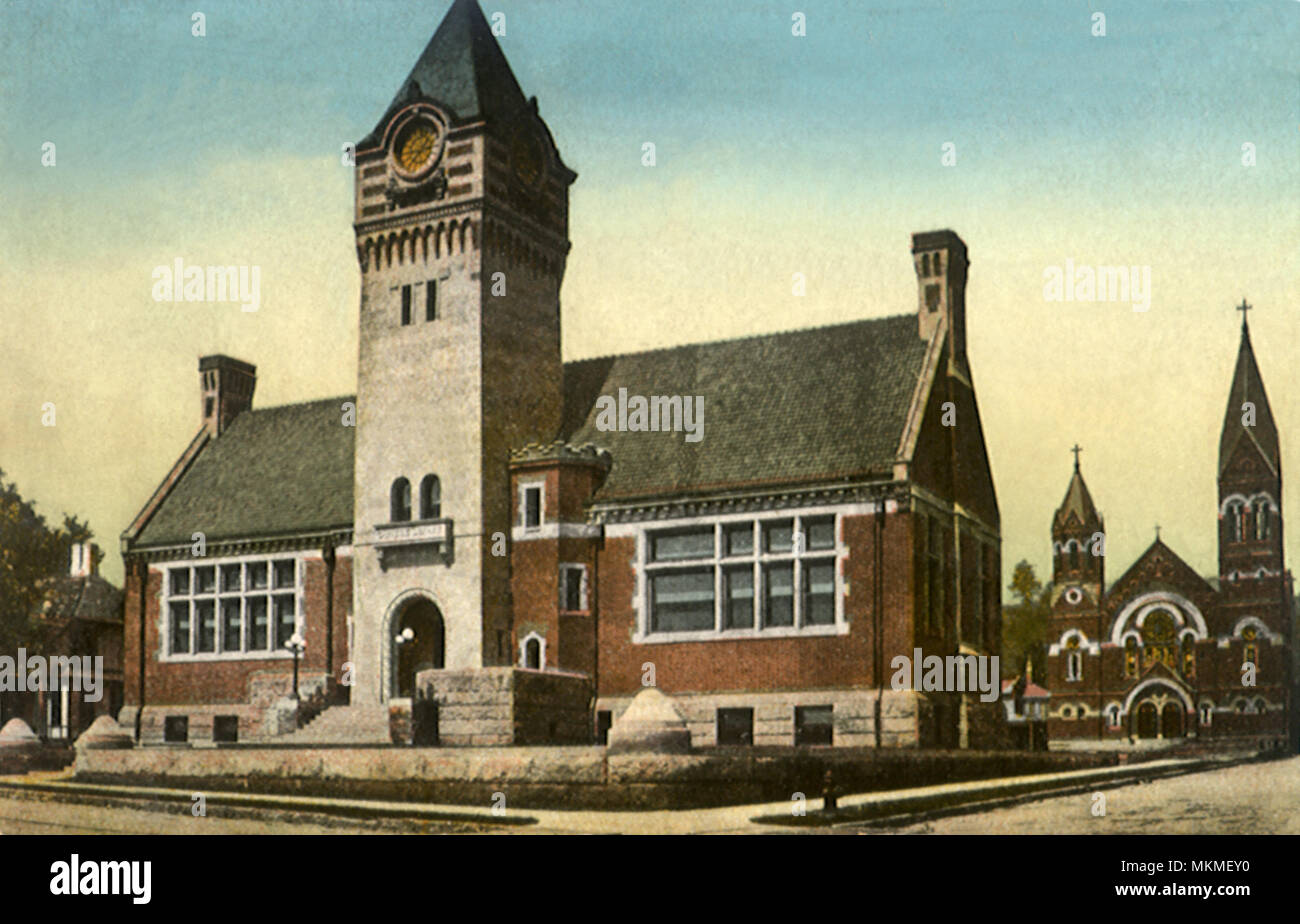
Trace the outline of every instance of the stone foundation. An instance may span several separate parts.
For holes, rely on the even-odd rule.
[[[753,745],[759,747],[792,746],[795,742],[795,707],[832,705],[833,732],[832,745],[839,747],[875,747],[875,706],[877,690],[832,689],[767,693],[673,693],[672,699],[687,721],[693,747],[711,747],[717,745],[717,710],[725,708],[753,708]],[[888,748],[915,748],[920,746],[922,727],[929,712],[924,694],[886,689],[881,696],[881,746]],[[602,697],[597,702],[596,709],[609,711],[616,722],[632,701],[632,697]]]

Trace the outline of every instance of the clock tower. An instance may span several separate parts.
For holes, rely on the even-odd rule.
[[[568,251],[568,189],[577,176],[563,162],[534,99],[526,100],[476,0],[456,0],[374,130],[357,145],[355,234],[362,278],[354,478],[353,704],[376,704],[410,694],[414,672],[426,668],[473,669],[511,663],[508,537],[513,523],[507,460],[511,449],[557,437],[562,401],[559,294]]]

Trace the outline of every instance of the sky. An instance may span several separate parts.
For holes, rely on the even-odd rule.
[[[1284,468],[1300,431],[1300,386],[1289,373],[1300,337],[1300,2],[1073,1],[986,3],[768,0],[480,0],[486,14],[505,13],[502,48],[578,177],[571,194],[571,252],[561,296],[565,360],[911,312],[917,303],[909,235],[951,227],[970,247],[969,354],[1002,514],[1004,578],[1020,558],[1048,571],[1051,515],[1066,491],[1074,445],[1108,529],[1108,576],[1118,577],[1156,533],[1204,575],[1215,573],[1216,451],[1241,325],[1233,306],[1248,299],[1253,341],[1281,434]],[[0,10],[0,469],[52,523],[71,513],[88,521],[109,554],[103,573],[121,582],[118,538],[199,427],[197,357],[222,351],[257,364],[257,407],[355,392],[359,275],[351,231],[353,185],[340,148],[372,130],[449,6],[449,0],[354,2],[16,2]],[[154,302],[152,269],[180,258],[193,263],[260,266],[262,306]],[[1150,310],[1119,302],[1058,302],[1044,298],[1045,272],[1066,264],[1150,267]],[[1283,510],[1300,510],[1300,481],[1286,480]],[[193,7],[205,14],[205,36],[192,35]],[[805,274],[806,294],[793,295],[793,274]],[[643,165],[644,143],[655,144],[655,166]],[[793,35],[794,14],[803,13],[807,34]],[[1300,542],[1300,514],[1285,537]]]

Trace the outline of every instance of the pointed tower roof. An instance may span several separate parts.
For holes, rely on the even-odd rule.
[[[1240,346],[1228,400],[1221,436],[1219,455],[1219,475],[1222,476],[1240,442],[1244,439],[1253,442],[1275,474],[1279,468],[1279,442],[1277,430],[1252,347],[1246,317],[1243,310]],[[1249,402],[1255,407],[1255,426],[1245,426],[1243,405]]]
[[[378,144],[384,127],[395,113],[409,103],[421,99],[430,100],[449,110],[453,120],[462,122],[515,116],[528,109],[528,103],[476,0],[455,0],[373,132],[357,145],[361,150]]]
[[[1085,526],[1100,522],[1100,518],[1080,470],[1076,452],[1074,471],[1063,502],[1055,513],[1053,521],[1053,531],[1058,531],[1066,526],[1072,513],[1076,516],[1080,525]]]

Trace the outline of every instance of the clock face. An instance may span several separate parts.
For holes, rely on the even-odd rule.
[[[1066,589],[1064,596],[1067,602],[1075,606],[1083,601],[1083,591],[1077,587],[1070,587]]]
[[[393,148],[394,159],[400,171],[406,175],[413,176],[420,174],[433,164],[439,151],[440,129],[430,121],[416,120],[409,123],[399,133]]]

